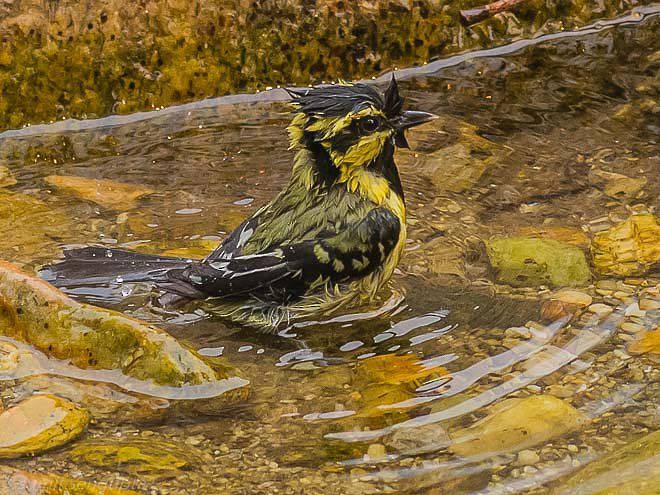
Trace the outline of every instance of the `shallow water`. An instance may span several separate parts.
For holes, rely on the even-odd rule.
[[[70,473],[88,480],[161,493],[543,493],[561,489],[567,475],[616,447],[657,428],[657,374],[652,359],[627,355],[627,339],[618,328],[632,302],[597,292],[599,277],[583,290],[615,308],[606,318],[586,312],[573,320],[541,314],[547,286],[519,289],[494,284],[480,241],[495,235],[528,234],[541,228],[584,248],[593,234],[627,218],[632,211],[653,210],[658,207],[658,71],[660,43],[657,12],[642,21],[641,15],[617,26],[543,41],[512,51],[498,50],[449,65],[403,74],[401,86],[409,107],[440,114],[442,126],[422,128],[410,137],[414,150],[398,157],[409,210],[409,240],[404,258],[379,306],[354,313],[294,324],[277,335],[258,334],[219,321],[198,308],[164,314],[145,308],[140,297],[118,306],[127,313],[154,321],[207,356],[221,355],[243,371],[253,387],[249,403],[222,416],[190,415],[149,424],[99,417],[84,441],[118,442],[141,438],[178,443],[185,466],[162,470],[132,470],[130,464],[105,464],[64,449],[14,465]],[[11,240],[0,240],[0,256],[33,268],[49,261],[66,245],[100,243],[154,252],[173,251],[199,258],[237,224],[276,194],[287,180],[292,156],[286,149],[285,126],[290,116],[285,102],[228,102],[200,103],[138,118],[92,120],[77,131],[71,122],[0,134],[0,157],[19,182],[11,189],[41,200],[70,224],[34,228],[34,239],[15,248]],[[498,455],[459,455],[448,448],[453,441],[446,434],[474,424],[501,398],[557,394],[593,421],[574,432],[532,445],[541,460],[526,470],[512,447]],[[131,208],[106,209],[50,188],[43,179],[52,174],[111,179],[157,190]],[[593,178],[594,168],[648,181],[635,197],[611,198]],[[418,160],[444,149],[468,151],[463,166],[477,170],[466,179],[452,181],[457,169],[435,171],[433,161]],[[629,297],[638,298],[641,287],[658,283],[652,274],[627,282]],[[114,305],[102,291],[83,294],[94,303]],[[94,383],[94,375],[71,376],[56,368],[50,373]],[[657,310],[641,318],[648,329],[657,324]],[[40,225],[40,220],[25,213],[16,223]]]

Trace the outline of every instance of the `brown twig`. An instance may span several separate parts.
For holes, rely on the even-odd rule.
[[[461,10],[460,13],[461,20],[464,24],[469,25],[478,22],[498,13],[505,11],[526,0],[499,0],[497,1],[471,9]]]

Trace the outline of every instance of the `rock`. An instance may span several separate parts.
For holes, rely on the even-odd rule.
[[[516,398],[506,400],[490,408],[487,416],[470,427],[449,432],[453,442],[449,450],[461,456],[516,451],[540,444],[578,429],[587,423],[588,419],[585,415],[562,400],[552,396],[538,395],[520,399]]]
[[[648,181],[645,177],[633,178],[621,174],[595,169],[590,172],[589,177],[591,183],[603,188],[605,193],[609,196],[616,199],[633,199],[646,185]]]
[[[419,357],[413,354],[400,355],[390,354],[384,354],[365,359],[358,362],[356,379],[360,382],[387,383],[397,385],[422,381],[427,379],[432,376],[448,376],[446,369],[438,366],[427,368],[420,362]]]
[[[660,301],[651,299],[644,298],[639,300],[639,306],[640,310],[647,311],[651,311],[655,310],[660,309]]]
[[[39,473],[28,472],[5,466],[0,466],[0,493],[10,495],[133,495],[139,495],[137,492],[93,484],[62,476]]]
[[[0,416],[0,458],[18,457],[30,454],[34,455],[61,446],[80,435],[89,424],[89,413],[66,400],[52,395],[36,395],[3,412]]]
[[[179,386],[205,384],[228,392],[225,397],[245,397],[247,381],[231,375],[231,370],[221,367],[213,368],[194,353],[180,345],[176,340],[164,331],[156,327],[125,316],[117,312],[76,302],[42,280],[20,271],[9,263],[0,261],[0,330],[9,337],[28,343],[52,357],[67,360],[81,368],[104,369],[119,369],[128,376],[160,385]]]
[[[625,277],[636,275],[642,275],[648,272],[652,266],[660,262],[660,227],[656,216],[649,213],[630,216],[627,220],[594,235],[591,247],[592,264],[598,273],[604,275],[613,275]]]
[[[584,253],[577,247],[557,241],[519,237],[493,238],[485,242],[490,265],[494,270],[498,282],[516,286],[537,286],[541,285],[564,286],[575,286],[586,285],[590,279],[590,271]]]
[[[660,453],[660,431],[655,431],[614,451],[592,462],[571,476],[557,488],[550,493],[554,495],[584,494],[613,495],[657,495],[660,484],[660,464],[658,460]]]
[[[632,354],[641,354],[648,353],[656,355],[660,355],[660,327],[655,327],[653,330],[643,333],[638,340],[631,342],[627,350]]]
[[[589,295],[583,292],[572,290],[561,290],[550,295],[549,298],[552,300],[556,300],[583,308],[589,306],[592,302],[592,297]]]
[[[624,176],[607,182],[604,191],[608,196],[618,199],[631,199],[637,196],[637,195],[646,185],[648,181],[645,177],[637,178],[632,178]]]
[[[108,180],[91,179],[82,177],[52,175],[45,178],[46,183],[67,194],[69,194],[81,199],[93,202],[108,209],[122,211],[134,209],[139,198],[152,194],[154,191],[145,187]]]
[[[78,463],[86,463],[99,468],[106,468],[146,476],[162,476],[168,474],[175,474],[181,471],[197,467],[213,460],[211,456],[194,447],[180,443],[174,443],[160,440],[152,437],[147,439],[133,438],[122,440],[91,440],[78,443],[70,452],[71,459]]]
[[[518,453],[516,464],[520,466],[531,466],[536,464],[540,461],[540,457],[535,451],[531,450],[523,450]]]
[[[623,322],[620,326],[621,330],[622,330],[628,333],[636,333],[640,332],[644,330],[644,327],[645,326],[630,322]]]
[[[604,16],[612,18],[629,10],[631,1],[594,7],[578,1],[560,9],[554,4],[537,5],[533,15],[516,16],[504,12],[467,30],[459,21],[458,5],[446,5],[436,0],[389,0],[350,2],[319,2],[291,1],[234,3],[202,0],[194,6],[181,0],[150,2],[147,11],[140,2],[105,0],[101,4],[82,2],[35,2],[31,0],[0,1],[0,31],[6,39],[0,53],[3,76],[0,80],[0,128],[19,128],[27,123],[46,122],[70,116],[124,114],[198,100],[212,95],[251,92],[268,84],[342,78],[354,81],[380,72],[385,67],[407,67],[415,60],[427,60],[469,50],[503,44],[506,40],[530,38],[543,32],[561,31],[566,25],[580,27]],[[263,64],[263,53],[269,53],[269,64]],[[30,92],[26,94],[25,83],[30,80]]]
[[[405,262],[410,265],[409,270],[415,273],[427,273],[439,278],[443,281],[449,283],[461,281],[467,279],[466,268],[466,260],[465,247],[449,242],[444,237],[440,237],[423,244],[420,248],[406,254],[406,258]]]
[[[435,423],[411,428],[400,428],[395,430],[385,441],[385,445],[397,451],[407,453],[412,452],[426,452],[439,450],[447,446],[450,442],[450,438],[444,427],[439,424]]]
[[[16,184],[17,182],[8,168],[0,165],[0,188],[8,187]]]
[[[613,312],[613,308],[612,307],[602,303],[597,303],[591,305],[587,308],[589,312],[596,314],[600,316],[604,316],[609,314]]]
[[[571,316],[575,314],[579,309],[577,305],[567,303],[553,299],[546,300],[541,304],[540,315],[543,321],[548,322],[552,322],[569,315]]]

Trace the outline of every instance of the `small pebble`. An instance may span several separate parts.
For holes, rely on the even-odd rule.
[[[523,450],[518,453],[517,464],[521,466],[530,466],[536,464],[540,461],[540,457],[535,451],[531,450]]]

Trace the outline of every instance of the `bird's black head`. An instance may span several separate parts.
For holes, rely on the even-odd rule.
[[[392,77],[390,84],[382,95],[373,86],[361,83],[332,85],[299,90],[287,90],[292,97],[297,109],[296,115],[288,128],[293,148],[309,147],[311,143],[319,145],[325,150],[340,173],[340,181],[346,182],[378,160],[385,152],[391,156],[394,146],[409,147],[404,134],[406,129],[434,119],[435,115],[426,112],[410,111],[403,111],[403,99],[399,94],[396,78]]]

